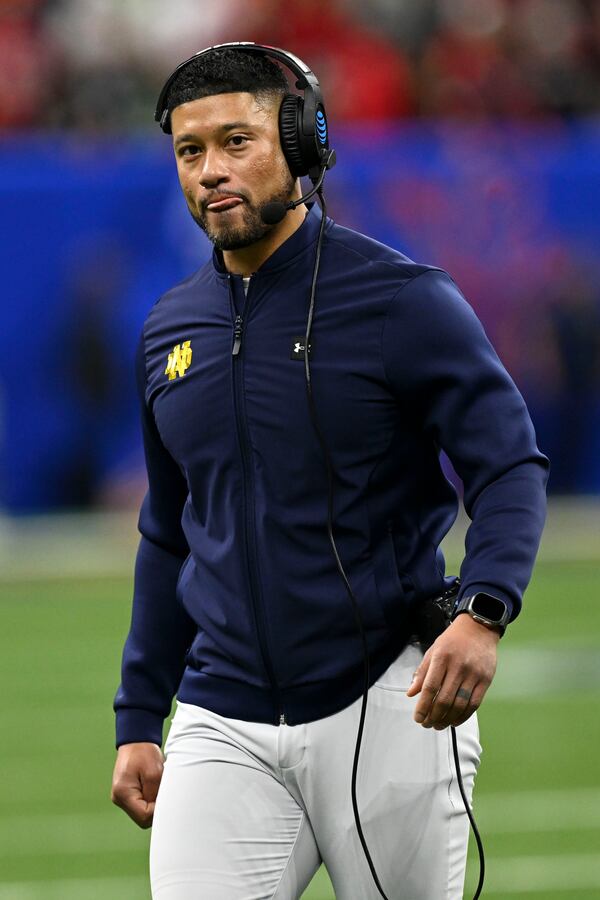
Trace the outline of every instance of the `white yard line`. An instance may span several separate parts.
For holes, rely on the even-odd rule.
[[[36,580],[48,578],[90,578],[131,576],[139,536],[136,525],[136,513],[117,513],[93,512],[91,513],[61,514],[20,518],[0,517],[0,571],[4,582]],[[10,600],[10,588],[4,585],[1,596]]]
[[[111,808],[107,802],[107,811],[85,814],[69,813],[22,815],[8,817],[0,821],[0,858],[28,857],[34,855],[78,855],[122,852],[127,854],[138,851],[144,852],[148,845],[149,832],[139,831],[125,815]]]
[[[573,648],[567,647],[552,647],[524,644],[524,645],[502,647],[499,653],[498,669],[489,693],[489,699],[523,699],[577,692],[596,692],[600,687],[600,649],[590,647]]]
[[[572,790],[566,789],[479,794],[475,793],[475,812],[483,831],[492,834],[575,831],[600,829],[600,787]]]
[[[37,854],[73,856],[87,854],[145,852],[149,838],[148,832],[138,831],[124,815],[109,807],[106,812],[17,815],[0,821],[0,859],[32,856]],[[592,787],[588,789],[568,790],[569,789],[475,794],[475,811],[478,822],[484,834],[572,832],[600,829],[600,788]]]
[[[541,893],[547,896],[557,892],[591,891],[600,888],[600,854],[553,854],[552,856],[496,857],[489,859],[484,891],[486,896],[495,894],[508,895],[516,893]],[[47,881],[22,881],[0,884],[0,900],[106,900],[149,900],[148,878],[143,875],[117,878],[66,879]],[[467,885],[475,884],[477,876],[477,865],[470,865]]]
[[[22,881],[5,884],[0,883],[0,900],[106,900],[150,900],[148,877],[133,876],[131,877],[93,878],[87,879],[65,879],[49,881]]]
[[[500,857],[491,858],[488,862],[483,893],[486,896],[494,894],[506,895],[516,893],[542,893],[547,896],[557,892],[568,892],[572,896],[578,896],[575,891],[600,889],[600,854],[554,854],[546,856]],[[466,894],[469,897],[468,886],[476,884],[478,869],[476,862],[469,865]]]
[[[139,536],[137,529],[137,511],[125,512],[91,512],[12,518],[0,515],[0,574],[4,582],[42,579],[47,578],[130,577]],[[546,525],[539,553],[539,560],[564,561],[594,560],[599,558],[600,536],[600,498],[550,498]],[[443,544],[445,554],[455,561],[464,555],[464,537],[470,521],[462,510]],[[4,587],[2,596],[10,596]]]

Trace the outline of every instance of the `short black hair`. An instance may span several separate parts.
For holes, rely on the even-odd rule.
[[[279,65],[265,55],[236,49],[217,49],[190,61],[174,79],[167,94],[166,103],[170,115],[173,109],[182,104],[194,100],[223,93],[247,92],[257,96],[275,94],[282,96],[289,91],[288,81]]]

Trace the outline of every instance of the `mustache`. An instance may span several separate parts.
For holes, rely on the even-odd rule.
[[[249,200],[246,195],[238,191],[213,191],[212,193],[202,199],[199,205],[203,212],[205,212],[208,205],[217,201],[233,197],[240,198],[245,202],[249,203]]]

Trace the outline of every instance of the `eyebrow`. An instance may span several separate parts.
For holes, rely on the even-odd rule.
[[[217,127],[217,132],[226,132],[231,130],[240,129],[250,130],[254,127],[249,123],[241,121],[225,123]],[[198,136],[192,133],[187,133],[177,137],[174,143],[174,147],[184,142],[198,142]]]

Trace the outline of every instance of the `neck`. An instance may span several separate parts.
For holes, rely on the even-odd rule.
[[[302,204],[292,210],[288,211],[282,221],[269,230],[263,238],[251,245],[237,250],[223,251],[223,262],[228,272],[245,276],[250,276],[301,226],[308,211],[306,205]]]

